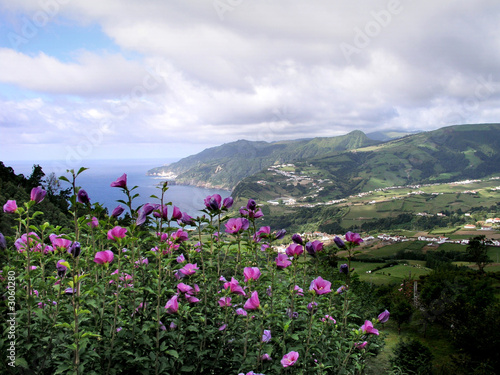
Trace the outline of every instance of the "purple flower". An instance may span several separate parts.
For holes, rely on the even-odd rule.
[[[299,357],[299,353],[294,351],[292,351],[284,355],[281,361],[282,366],[286,368],[295,364]]]
[[[157,207],[157,205],[149,204],[151,203],[146,203],[139,209],[138,216],[136,220],[136,226],[140,226],[145,223],[147,216],[153,212]]]
[[[385,323],[389,320],[390,314],[388,310],[386,310],[384,311],[378,315],[378,322],[381,323]]]
[[[307,242],[307,244],[305,246],[306,250],[309,254],[314,256],[315,254],[323,249],[323,243],[321,242],[322,241],[316,240],[312,242]]]
[[[177,263],[183,263],[185,261],[185,257],[184,254],[179,255],[176,259]]]
[[[316,302],[310,302],[307,306],[307,308],[310,312],[314,314],[316,311],[317,310],[316,306],[318,306],[318,303]]]
[[[337,246],[337,247],[342,248],[346,247],[345,246],[345,244],[341,238],[337,236],[335,236],[334,241]]]
[[[177,286],[177,289],[179,293],[189,293],[194,290],[193,289],[192,287],[188,285],[183,283],[179,283]]]
[[[256,310],[260,308],[260,303],[257,291],[253,291],[250,298],[245,302],[244,307],[245,310]]]
[[[292,241],[297,244],[302,245],[303,245],[303,241],[302,237],[298,234],[294,234],[292,237]]]
[[[6,240],[3,234],[1,232],[0,235],[0,250],[5,250],[7,247]]]
[[[3,208],[4,212],[9,213],[15,213],[18,207],[17,208],[17,204],[15,200],[8,200],[6,204],[4,204]]]
[[[110,250],[104,250],[106,251],[101,251],[96,253],[95,255],[94,262],[98,263],[99,264],[108,264],[112,262],[114,258],[114,255],[112,251]]]
[[[222,199],[220,195],[218,194],[213,194],[215,195],[208,196],[204,199],[204,203],[206,208],[211,212],[215,211],[219,211],[221,207],[221,203]]]
[[[292,243],[294,244],[289,245],[285,251],[287,256],[296,258],[302,254],[304,250],[302,245],[296,243]]]
[[[256,201],[252,199],[249,199],[247,203],[246,209],[247,208],[249,210],[255,210],[257,206]]]
[[[87,193],[84,189],[80,189],[77,194],[77,198],[80,203],[84,204],[88,204],[90,203],[90,199]]]
[[[270,226],[263,226],[255,233],[254,237],[254,241],[259,242],[260,240],[264,238],[268,238],[270,234]]]
[[[282,239],[286,234],[286,230],[284,229],[280,229],[282,230],[277,231],[275,235],[275,239],[277,240]]]
[[[75,258],[79,256],[81,251],[81,246],[79,242],[76,241],[72,243],[72,244],[68,250],[68,254],[69,253]]]
[[[67,270],[67,266],[64,264],[68,264],[67,263],[65,260],[61,259],[56,264],[56,268],[58,275],[58,277],[63,278]]]
[[[39,186],[39,187],[32,188],[30,196],[31,201],[35,201],[35,203],[39,203],[42,202],[45,197],[47,192],[44,190]]]
[[[189,263],[179,270],[183,275],[188,276],[195,274],[196,272],[199,268],[196,263],[194,264]]]
[[[182,214],[182,218],[181,216],[180,222],[185,225],[188,225],[193,226],[195,223],[192,217],[185,212],[183,213]]]
[[[223,331],[227,328],[227,324],[224,324],[219,327],[219,331]]]
[[[373,325],[371,321],[366,320],[365,322],[360,328],[361,331],[366,334],[370,334],[379,335],[379,331],[373,327]]]
[[[233,199],[230,195],[229,197],[225,198],[222,205],[222,209],[230,209],[232,207],[233,203]]]
[[[354,244],[358,245],[363,241],[359,234],[357,233],[353,233],[349,231],[349,232],[346,233],[345,237],[346,241],[350,242]]]
[[[124,174],[115,181],[110,184],[110,187],[114,187],[125,188],[127,187],[127,176],[128,175]]]
[[[184,242],[188,240],[188,233],[179,228],[177,231],[171,234],[171,240],[175,243],[180,243]]]
[[[250,280],[258,280],[261,275],[261,273],[258,267],[245,267],[244,270],[244,281],[247,282]]]
[[[325,280],[320,276],[319,277],[313,280],[312,281],[310,285],[310,290],[314,290],[316,294],[320,295],[324,294],[329,293],[331,292],[330,287],[331,287],[331,283],[329,281]]]
[[[124,208],[120,205],[119,205],[112,211],[111,216],[112,217],[117,217],[121,215],[124,211]]]
[[[287,267],[291,265],[292,262],[291,262],[286,254],[279,253],[276,259],[276,264],[278,268],[282,269]]]
[[[339,269],[339,272],[342,274],[346,274],[346,276],[349,272],[348,264],[342,264]]]
[[[342,294],[346,289],[347,291],[347,287],[344,285],[343,285],[339,287],[336,291],[337,294]]]
[[[177,313],[179,308],[178,301],[178,297],[179,296],[175,295],[166,303],[165,308],[166,309],[168,314],[172,314]]]
[[[271,340],[272,336],[271,335],[271,331],[269,330],[264,330],[263,333],[262,338],[262,342],[267,343]]]
[[[114,228],[110,229],[107,233],[107,238],[110,240],[116,241],[119,238],[124,238],[127,232],[127,229],[119,226],[115,226]]]
[[[231,302],[231,297],[221,297],[218,301],[220,307],[228,307],[232,305]]]

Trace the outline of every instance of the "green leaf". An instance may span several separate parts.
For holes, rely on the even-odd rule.
[[[170,355],[176,358],[177,360],[179,357],[179,355],[177,351],[175,350],[169,350],[165,351],[165,353]]]
[[[77,176],[81,173],[90,168],[82,167],[78,170],[78,171],[76,175]]]
[[[60,176],[59,179],[65,181],[69,183],[71,183],[68,178],[67,178],[64,176]]]
[[[28,365],[27,361],[23,358],[16,358],[15,362],[16,366],[18,366],[27,369],[29,368]]]

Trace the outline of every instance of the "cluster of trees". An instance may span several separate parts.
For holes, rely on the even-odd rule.
[[[57,222],[64,226],[70,223],[71,217],[68,211],[69,205],[68,201],[70,194],[70,189],[63,189],[60,184],[57,178],[53,173],[46,176],[40,165],[34,165],[30,176],[26,177],[21,174],[17,175],[11,167],[6,166],[0,160],[0,201],[5,202],[8,200],[25,201],[29,200],[31,189],[38,186],[43,186],[47,193],[47,197],[39,204],[45,215],[35,218],[34,226],[42,221]],[[7,215],[1,209],[0,214],[0,232],[7,236],[11,236],[15,234],[13,227],[17,224],[12,215]]]

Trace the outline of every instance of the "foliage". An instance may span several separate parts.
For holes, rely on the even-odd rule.
[[[488,247],[487,245],[490,241],[486,240],[484,235],[480,236],[476,236],[469,239],[468,245],[466,249],[467,255],[470,261],[474,262],[478,266],[479,272],[484,273],[484,268],[487,264],[493,261],[487,256]]]
[[[400,371],[398,373],[410,375],[428,375],[432,374],[432,362],[433,356],[430,350],[419,341],[415,339],[405,341],[400,341],[394,350],[394,356],[391,360],[392,367]]]
[[[286,363],[288,373],[315,374],[358,374],[363,372],[366,358],[377,353],[383,342],[369,319],[377,313],[369,292],[349,269],[341,274],[335,266],[337,249],[326,248],[295,236],[286,253],[277,256],[273,246],[282,238],[282,232],[271,232],[269,227],[257,228],[256,220],[261,214],[260,207],[250,200],[237,216],[229,211],[232,201],[216,195],[207,197],[201,215],[193,219],[166,200],[168,188],[165,183],[154,203],[134,208],[135,187],[128,188],[125,174],[110,185],[125,192],[122,202],[128,209],[127,225],[120,226],[120,213],[108,215],[98,204],[91,205],[75,179],[85,168],[60,179],[70,184],[72,193],[70,198],[72,223],[64,226],[46,221],[34,225],[36,218],[45,218],[40,198],[20,199],[16,210],[9,208],[5,214],[17,218],[16,234],[7,237],[0,288],[4,291],[0,309],[3,331],[0,340],[1,352],[12,354],[0,369],[1,373],[33,374],[121,374],[200,373],[231,374],[253,371],[269,374],[281,373]],[[357,244],[346,241],[345,246],[351,249]],[[15,326],[8,321],[15,312]]]

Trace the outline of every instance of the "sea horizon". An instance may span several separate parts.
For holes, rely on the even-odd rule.
[[[120,188],[111,188],[110,184],[125,173],[127,177],[127,184],[129,188],[139,186],[135,191],[140,196],[133,201],[133,209],[145,203],[159,203],[159,199],[151,198],[151,195],[161,196],[161,190],[157,187],[162,185],[165,179],[161,177],[145,175],[149,169],[177,161],[177,159],[94,159],[80,162],[76,165],[64,168],[60,166],[65,165],[65,161],[37,161],[17,160],[2,161],[5,166],[13,168],[15,174],[22,174],[27,178],[31,175],[33,165],[40,165],[46,176],[53,172],[57,177],[64,176],[71,180],[71,175],[65,169],[73,169],[77,172],[80,167],[88,168],[77,177],[76,184],[87,192],[93,204],[98,202],[110,211],[121,203],[116,202],[120,199],[127,200]],[[165,195],[165,202],[171,202],[181,210],[192,216],[197,216],[204,207],[204,198],[209,195],[219,194],[224,198],[232,193],[226,190],[205,188],[187,185],[179,185],[171,184]],[[65,181],[60,181],[62,190],[71,186]]]

